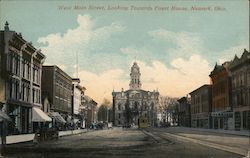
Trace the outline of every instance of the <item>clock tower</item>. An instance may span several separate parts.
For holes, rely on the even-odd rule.
[[[140,69],[136,62],[134,62],[132,68],[131,66],[131,71],[130,76],[131,80],[129,85],[130,89],[135,90],[141,89],[141,85],[140,76],[141,76]]]

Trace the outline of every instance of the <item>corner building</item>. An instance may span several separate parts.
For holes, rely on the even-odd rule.
[[[41,53],[41,51],[33,46],[32,43],[28,42],[24,39],[20,33],[18,34],[14,31],[9,30],[9,25],[7,21],[4,30],[0,30],[0,54],[1,80],[0,85],[1,107],[7,114],[11,118],[11,122],[8,123],[8,135],[19,134],[23,134],[32,133],[34,129],[32,124],[35,122],[42,122],[51,121],[50,117],[42,117],[47,115],[41,111],[42,104],[41,101],[41,79],[42,65],[45,59],[45,55]],[[42,120],[37,120],[38,116]]]
[[[139,119],[140,117],[147,118],[147,119],[150,126],[155,126],[157,121],[157,113],[156,115],[157,108],[159,104],[159,92],[155,91],[151,92],[152,91],[146,91],[141,89],[141,85],[140,75],[141,77],[140,69],[137,63],[135,62],[134,62],[132,67],[131,68],[129,90],[124,91],[123,89],[119,92],[112,91],[113,103],[113,122],[115,126],[120,126],[129,125],[131,124],[138,125]]]
[[[232,102],[234,117],[234,129],[237,130],[250,130],[250,52],[245,49],[241,57],[239,59],[236,55],[229,67],[229,68],[231,72],[232,80]]]

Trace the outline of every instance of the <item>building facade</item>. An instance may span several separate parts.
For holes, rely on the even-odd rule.
[[[116,126],[122,126],[132,124],[138,125],[139,119],[141,117],[147,118],[150,126],[155,126],[157,122],[157,113],[156,115],[157,108],[159,104],[159,92],[155,91],[151,92],[152,91],[146,91],[141,89],[140,73],[140,69],[136,62],[135,61],[133,65],[131,68],[130,79],[131,77],[130,83],[129,85],[130,89],[125,91],[123,89],[119,92],[115,92],[115,91],[112,92],[113,102],[113,124]]]
[[[90,97],[86,95],[85,94],[82,98],[82,105],[80,106],[80,110],[83,115],[84,115],[85,125],[87,128],[91,127],[95,122],[96,124],[97,118],[97,102]]]
[[[73,109],[72,114],[75,115],[79,115],[79,108],[81,104],[81,86],[79,85],[80,83],[80,79],[78,78],[74,78],[73,77],[72,82],[73,97],[72,100],[73,102],[72,107],[73,105],[72,111]]]
[[[54,118],[53,123],[63,128],[65,123],[71,124],[73,123],[72,116],[73,109],[72,102],[72,94],[73,96],[72,89],[72,79],[68,74],[63,71],[57,66],[53,65],[54,66],[43,66],[42,69],[42,92],[43,98],[47,97],[50,103],[50,116]]]
[[[190,99],[186,97],[181,97],[183,98],[178,99],[179,104],[178,105],[178,125],[180,126],[187,127],[191,127],[191,123],[190,108]]]
[[[213,70],[209,75],[211,79],[212,83],[212,110],[211,114],[212,120],[212,128],[217,129],[233,129],[233,115],[231,101],[231,80],[230,73],[228,68],[230,64],[230,62],[225,62],[224,64],[220,65],[216,64]]]
[[[231,71],[232,81],[232,101],[234,116],[234,128],[237,130],[249,130],[250,128],[250,52],[245,49],[241,57],[239,59],[236,55],[229,67],[230,71]]]
[[[41,100],[41,79],[42,65],[44,61],[45,57],[40,50],[36,49],[32,44],[23,39],[22,35],[10,30],[7,22],[6,22],[4,30],[0,32],[1,72],[0,86],[1,90],[0,99],[1,97],[1,105],[9,116],[12,121],[8,123],[8,134],[21,134],[29,133],[33,132],[33,122],[40,121],[44,120],[34,120],[36,116],[42,113],[41,108],[42,107]]]
[[[204,85],[195,90],[190,93],[191,97],[191,127],[198,128],[211,128],[211,119],[210,115],[212,102],[212,96],[211,85]]]
[[[85,128],[85,124],[84,115],[81,111],[80,107],[82,106],[82,98],[84,94],[84,92],[86,89],[80,85],[80,79],[78,78],[73,78],[72,81],[72,87],[73,93],[72,100],[73,102],[72,107],[73,105],[72,111],[73,109],[72,113],[73,115],[75,128]]]

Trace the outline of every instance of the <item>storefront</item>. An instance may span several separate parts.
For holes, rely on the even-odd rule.
[[[33,107],[32,110],[32,116],[33,128],[33,132],[36,132],[43,128],[48,128],[49,126],[49,122],[53,121],[52,120],[49,116],[42,111],[39,107]]]
[[[191,117],[191,124],[192,126],[190,127],[197,128],[210,128],[210,117],[208,113],[201,113],[197,114],[193,114]]]
[[[12,103],[8,104],[8,111],[7,109],[8,114],[12,121],[8,123],[8,135],[23,134],[33,133],[32,132],[32,108],[30,107],[22,106],[15,104],[10,104]]]
[[[55,127],[59,128],[59,130],[65,130],[65,126],[66,122],[64,118],[57,112],[50,112],[49,115],[52,119],[52,126]]]
[[[246,110],[244,111],[235,111],[234,114],[234,129],[237,130],[250,130],[250,110]]]
[[[215,129],[222,129],[229,130],[227,129],[232,130],[233,128],[233,120],[232,122],[233,116],[233,112],[227,111],[228,112],[223,111],[225,112],[213,112],[211,113],[212,121],[212,128]]]

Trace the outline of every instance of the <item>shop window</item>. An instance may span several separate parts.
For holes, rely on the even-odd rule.
[[[241,116],[240,112],[235,112],[235,129],[238,130],[240,129],[241,125]]]
[[[246,120],[247,125],[247,129],[250,130],[250,109],[247,113],[247,122]]]
[[[11,105],[8,110],[8,114],[12,121],[12,122],[8,124],[8,135],[17,134],[21,133],[20,132],[18,129],[18,123],[20,120],[19,116],[18,118],[19,112],[19,107],[14,105]]]
[[[222,118],[218,119],[220,120],[220,129],[223,129],[224,125],[224,119]]]
[[[244,111],[243,114],[243,128],[246,129],[247,127],[247,111]]]

